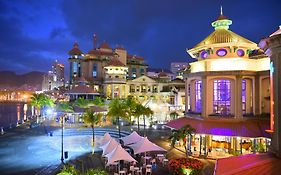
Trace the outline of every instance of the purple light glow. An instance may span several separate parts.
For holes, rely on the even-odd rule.
[[[240,49],[237,50],[237,54],[239,57],[243,57],[245,54],[244,50]]]
[[[201,92],[202,88],[202,82],[201,80],[197,80],[196,82],[195,80],[195,108],[196,112],[201,112],[202,108],[202,103],[201,94],[202,90]]]
[[[217,50],[216,54],[221,57],[225,56],[227,54],[227,50],[225,49],[221,49]]]
[[[235,136],[235,133],[231,130],[233,129],[227,128],[214,128],[210,130],[210,134],[212,135],[227,136]]]
[[[200,57],[204,59],[208,57],[209,56],[208,52],[204,50],[204,52],[203,50],[200,54]]]

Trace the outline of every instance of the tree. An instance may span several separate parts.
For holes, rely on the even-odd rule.
[[[67,113],[73,112],[74,111],[73,108],[69,103],[70,102],[62,102],[58,104],[56,108],[58,112]]]
[[[36,116],[41,114],[41,108],[43,105],[44,94],[41,93],[39,94],[34,93],[31,98],[31,105],[35,107],[36,109],[35,116],[36,114]]]
[[[186,152],[187,158],[190,150],[189,144],[190,145],[191,141],[192,134],[196,132],[196,130],[189,125],[185,125],[185,126],[178,130],[173,130],[171,135],[169,139],[171,140],[171,144],[174,148],[176,141],[181,140],[183,141],[185,150]],[[187,142],[189,139],[189,143],[188,145]],[[189,138],[188,140],[187,138],[188,136]]]
[[[145,107],[143,115],[144,129],[144,137],[146,134],[146,128],[145,127],[146,125],[145,122],[146,124],[145,119],[147,117],[153,115],[154,112],[150,109],[152,108],[146,107]]]
[[[99,113],[92,111],[94,110],[87,109],[83,116],[83,118],[85,123],[90,125],[92,129],[93,139],[93,145],[94,147],[95,139],[95,131],[94,129],[96,124],[98,124],[101,120],[103,115],[101,114],[103,113]]]
[[[117,99],[114,99],[110,102],[109,107],[108,116],[112,118],[113,119],[117,118],[115,119],[117,120],[116,122],[118,126],[119,138],[121,138],[120,119],[120,118],[127,119],[128,119],[127,106],[125,102],[121,100],[116,98]]]
[[[127,112],[129,117],[130,123],[130,127],[132,124],[132,116],[135,114],[137,102],[132,96],[128,96],[125,101],[127,108]]]
[[[140,116],[144,115],[145,114],[145,110],[146,110],[144,106],[142,104],[138,103],[137,102],[135,109],[134,116],[137,117],[137,121],[138,131],[139,133],[140,128],[139,124],[139,120]]]
[[[91,101],[91,105],[92,104],[96,106],[104,106],[105,102],[103,98],[101,97],[95,97],[93,101]]]
[[[51,99],[51,98],[44,94],[43,93],[37,94],[36,95],[35,92],[31,98],[31,105],[35,107],[36,109],[36,113],[35,113],[37,120],[38,123],[38,115],[41,116],[41,108],[45,106],[48,106],[53,107],[54,105],[54,100]]]
[[[89,108],[89,104],[90,104],[89,100],[83,98],[79,98],[75,100],[73,104],[73,105],[78,107],[81,108],[86,109],[84,108]]]

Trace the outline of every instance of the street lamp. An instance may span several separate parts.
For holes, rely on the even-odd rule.
[[[65,114],[63,114],[61,118],[61,163],[64,164],[64,157],[63,153],[64,155],[63,145],[64,147],[63,142],[63,138],[64,134],[63,136],[64,133],[63,129],[64,131],[64,122]]]

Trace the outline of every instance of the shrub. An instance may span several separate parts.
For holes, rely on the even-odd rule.
[[[189,158],[180,158],[178,159],[172,159],[170,160],[168,165],[169,169],[173,174],[178,175],[182,175],[186,174],[187,171],[190,172],[190,175],[199,175],[203,167],[203,163],[198,160]]]

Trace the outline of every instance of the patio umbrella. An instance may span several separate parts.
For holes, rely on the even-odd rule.
[[[124,150],[120,144],[116,147],[116,148],[106,155],[106,156],[108,159],[107,165],[109,165],[116,161],[124,160],[125,161],[131,162],[135,162],[137,161],[133,158],[131,156],[128,152]]]
[[[111,138],[111,137],[107,131],[101,141],[101,146],[107,143]]]
[[[121,138],[121,139],[124,143],[124,145],[127,145],[135,143],[141,140],[143,137],[142,137],[135,131],[133,132],[129,135]]]
[[[134,144],[128,145],[128,146],[134,150],[134,154],[138,154],[147,152],[156,151],[166,151],[166,150],[153,143],[146,138],[148,137],[143,137],[140,141]]]
[[[107,143],[102,146],[99,147],[103,150],[102,156],[103,155],[105,155],[109,153],[116,148],[119,144],[115,139],[111,138]]]

